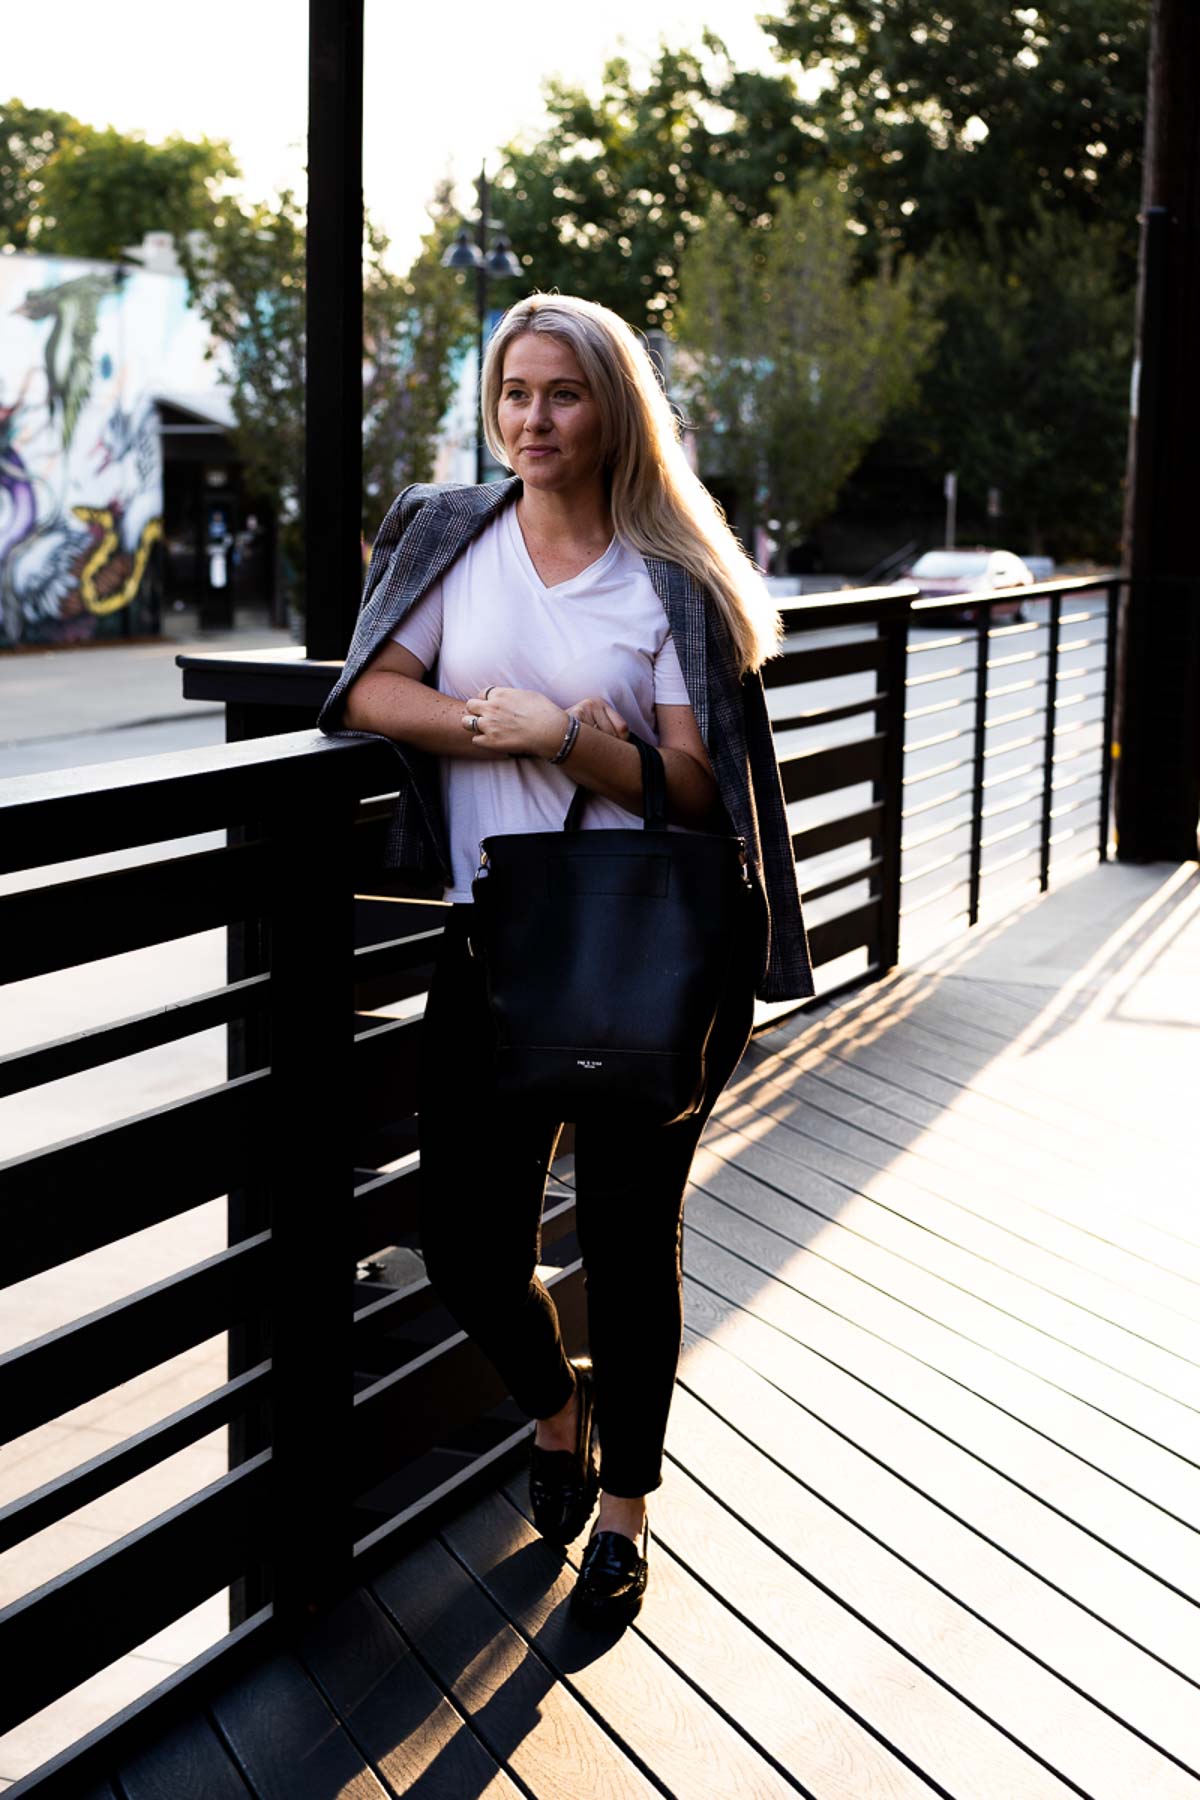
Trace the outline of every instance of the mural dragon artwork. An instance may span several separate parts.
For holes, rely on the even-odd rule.
[[[19,406],[0,408],[0,617],[7,640],[17,644],[27,635],[26,627],[43,618],[58,618],[63,603],[76,588],[79,560],[90,539],[82,524],[65,519],[57,503],[39,520],[34,476],[13,441],[13,427]]]
[[[74,642],[96,636],[104,620],[130,607],[141,607],[134,629],[157,628],[155,547],[162,542],[162,453],[155,393],[202,391],[214,384],[205,359],[209,341],[201,321],[188,311],[184,281],[125,267],[80,265],[65,259],[21,255],[0,260],[0,314],[10,321],[0,340],[0,458],[0,645]]]
[[[64,453],[69,450],[81,412],[91,392],[94,378],[93,347],[97,329],[99,304],[103,296],[120,290],[124,283],[124,271],[116,268],[102,273],[92,273],[58,285],[28,292],[24,303],[13,310],[15,315],[39,322],[49,318],[54,321],[43,351],[48,403],[52,419],[59,415]]]
[[[73,509],[76,518],[100,528],[101,536],[96,548],[84,563],[80,575],[80,592],[89,612],[101,616],[127,606],[137,593],[145,573],[152,547],[162,536],[162,518],[149,519],[143,528],[133,556],[122,559],[130,566],[125,574],[120,565],[110,566],[120,549],[121,539],[115,526],[116,514],[113,508],[77,507]],[[101,580],[106,569],[117,578],[110,584]]]

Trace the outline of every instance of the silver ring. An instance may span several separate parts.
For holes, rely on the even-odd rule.
[[[473,735],[478,733],[480,721],[478,716],[473,714],[468,714],[466,722],[467,728]]]
[[[486,702],[492,690],[492,686],[488,686],[484,691],[482,697]]]

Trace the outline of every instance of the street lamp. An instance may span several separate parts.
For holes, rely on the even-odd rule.
[[[464,225],[441,259],[442,266],[456,270],[474,270],[476,279],[477,344],[476,427],[476,482],[483,483],[485,452],[482,411],[482,372],[487,304],[487,285],[490,279],[512,279],[523,275],[522,267],[505,235],[498,235],[489,254],[488,235],[490,229],[500,229],[498,222],[489,219],[489,184],[484,164],[478,177],[479,211],[473,242],[469,231]]]

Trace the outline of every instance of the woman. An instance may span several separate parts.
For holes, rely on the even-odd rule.
[[[758,668],[777,643],[779,624],[761,581],[685,460],[669,405],[638,339],[613,312],[574,297],[533,296],[507,312],[487,349],[482,384],[486,438],[515,478],[485,487],[406,489],[381,527],[347,664],[320,717],[322,729],[382,737],[395,744],[406,768],[386,859],[393,866],[440,873],[451,910],[424,1019],[419,1100],[423,1244],[429,1275],[453,1313],[499,1368],[518,1403],[536,1419],[529,1484],[535,1525],[554,1542],[571,1543],[600,1504],[571,1601],[576,1618],[597,1625],[634,1616],[648,1581],[648,1495],[660,1485],[663,1442],[682,1338],[680,1236],[684,1190],[701,1127],[748,1041],[755,996],[790,999],[813,992],[788,829]],[[567,1359],[552,1298],[537,1278],[541,1205],[561,1121],[496,1102],[490,1083],[490,1015],[466,934],[479,841],[490,833],[559,829],[576,785],[589,789],[584,828],[626,827],[641,810],[640,761],[630,731],[659,746],[666,769],[669,821],[677,828],[733,830],[745,838],[763,926],[745,945],[708,1045],[708,1087],[697,1115],[659,1128],[620,1118],[576,1130],[577,1229],[585,1270],[590,1358]]]

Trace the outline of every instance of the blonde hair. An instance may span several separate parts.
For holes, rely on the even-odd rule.
[[[487,444],[498,461],[508,466],[497,420],[505,356],[514,341],[529,333],[557,337],[572,349],[597,401],[601,418],[603,463],[609,484],[614,532],[638,553],[679,563],[709,592],[731,637],[742,672],[757,669],[778,647],[782,624],[760,574],[731,531],[722,510],[686,462],[675,417],[649,357],[633,330],[612,310],[577,297],[534,294],[507,310],[488,345],[482,372],[482,411]]]

